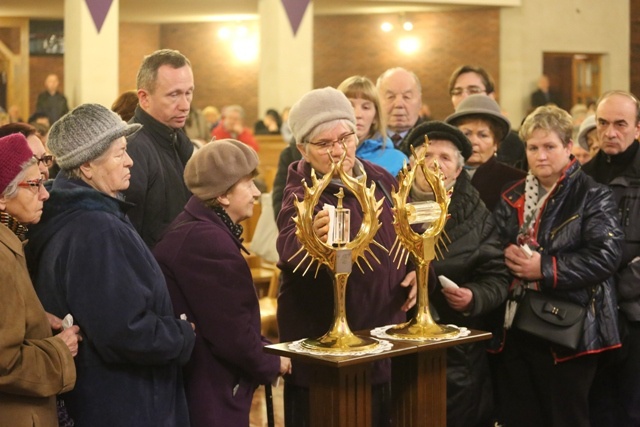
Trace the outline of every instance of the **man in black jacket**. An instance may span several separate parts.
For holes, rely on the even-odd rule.
[[[49,119],[49,123],[52,124],[69,111],[67,100],[66,98],[62,93],[58,92],[59,82],[59,77],[55,74],[49,74],[45,80],[45,86],[46,90],[40,93],[37,99],[35,112],[44,113]]]
[[[124,192],[127,201],[136,205],[128,211],[128,216],[147,245],[152,248],[159,239],[165,229],[182,210],[190,196],[183,179],[184,166],[193,153],[193,146],[183,129],[189,113],[194,89],[194,78],[189,60],[178,51],[163,49],[145,57],[137,76],[137,91],[139,103],[131,122],[144,125],[141,130],[128,138],[128,152],[134,163],[131,172],[130,187]]]
[[[640,426],[640,330],[640,223],[638,219],[640,212],[640,154],[638,138],[640,134],[640,102],[632,93],[621,91],[611,91],[602,95],[597,104],[596,115],[597,134],[601,142],[600,151],[592,160],[583,166],[583,170],[597,181],[611,186],[618,206],[619,218],[625,237],[622,261],[616,275],[616,284],[620,333],[623,347],[604,356],[591,393],[592,406],[591,410],[592,426]]]

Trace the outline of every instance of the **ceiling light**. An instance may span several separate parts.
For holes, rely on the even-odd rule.
[[[403,29],[406,31],[411,31],[413,28],[413,24],[409,21],[405,21],[403,24]]]
[[[226,40],[230,38],[231,34],[231,32],[229,28],[225,26],[224,26],[220,28],[218,32],[218,35],[221,39]]]
[[[418,50],[419,46],[419,40],[415,37],[401,37],[398,42],[398,47],[400,51],[406,54],[413,54]]]
[[[381,26],[382,31],[387,32],[389,32],[393,30],[393,26],[392,24],[388,22],[383,22]]]

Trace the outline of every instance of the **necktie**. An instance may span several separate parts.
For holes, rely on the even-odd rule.
[[[391,139],[395,147],[397,147],[399,143],[402,139],[401,135],[397,133],[396,133],[391,136]]]

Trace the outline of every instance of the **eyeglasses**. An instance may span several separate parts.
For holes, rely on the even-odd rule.
[[[478,86],[469,86],[465,88],[457,87],[455,88],[450,91],[451,96],[459,96],[465,93],[468,95],[472,95],[477,94],[486,93],[486,89],[484,89]]]
[[[27,188],[28,188],[35,194],[37,194],[43,186],[45,179],[43,178],[38,178],[40,179],[26,180],[17,184],[18,187]]]
[[[45,154],[40,158],[39,158],[35,155],[33,155],[33,158],[37,160],[37,164],[42,163],[47,167],[51,167],[53,164],[54,156]]]
[[[341,136],[335,140],[328,140],[313,142],[309,141],[308,143],[313,146],[319,149],[325,149],[330,150],[336,143],[341,145],[349,145],[353,140],[352,136],[354,136],[356,132],[351,132]]]

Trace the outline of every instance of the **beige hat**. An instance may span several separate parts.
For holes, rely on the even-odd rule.
[[[189,190],[202,201],[210,200],[223,194],[241,179],[250,174],[258,167],[258,155],[251,147],[239,141],[231,139],[223,139],[210,142],[201,149],[197,150],[185,166],[184,179]]]
[[[580,126],[577,138],[578,143],[584,150],[589,151],[589,148],[587,138],[587,134],[592,130],[596,128],[595,115],[591,115],[584,119]]]
[[[326,88],[312,90],[306,94],[291,107],[288,122],[297,144],[303,144],[311,132],[318,126],[324,123],[336,120],[347,120],[351,122],[355,125],[356,121],[353,107],[345,95],[340,91],[331,87],[324,87]]]

